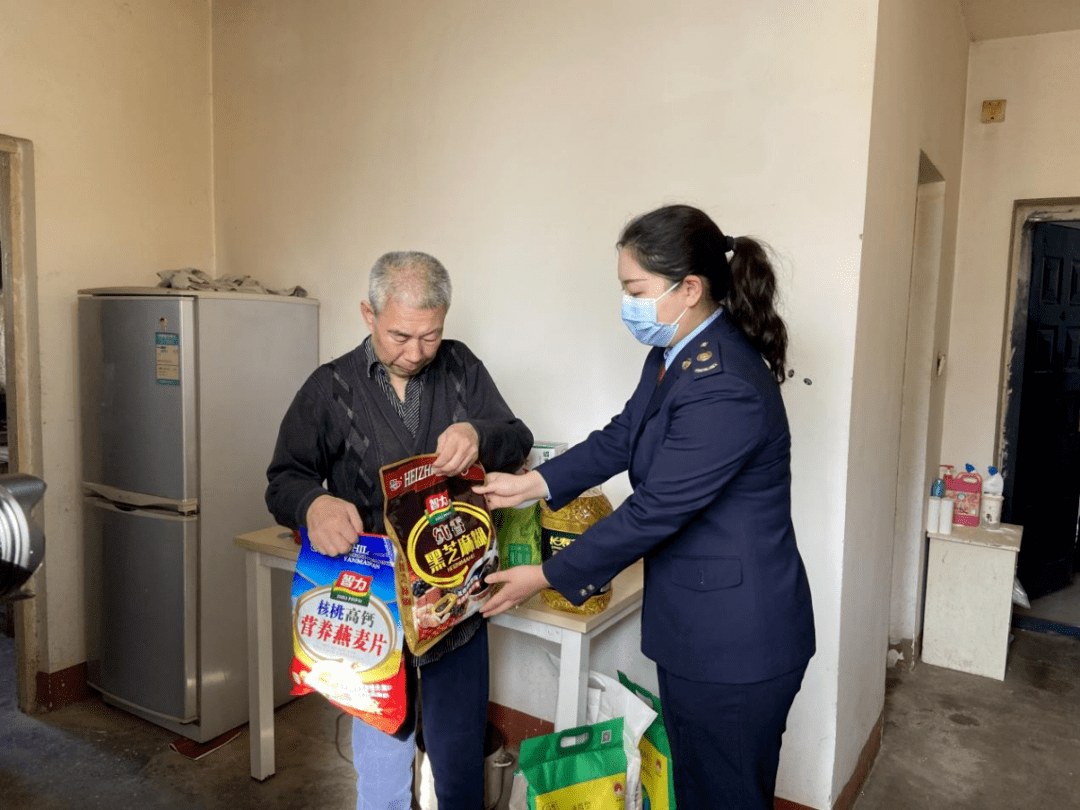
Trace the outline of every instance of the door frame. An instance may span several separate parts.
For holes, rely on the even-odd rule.
[[[1023,384],[1023,360],[1026,347],[1026,337],[1032,252],[1032,233],[1034,225],[1048,222],[1080,220],[1080,198],[1017,200],[1014,204],[1012,223],[1004,337],[1000,362],[1002,381],[997,419],[998,428],[995,446],[995,457],[1000,459],[1004,469],[1011,469],[1010,456],[1011,447],[1010,436],[1015,436],[1019,422],[1019,408]]]
[[[36,232],[33,144],[29,141],[0,134],[0,241],[3,245],[0,257],[0,271],[3,275],[3,304],[5,308],[5,331],[10,471],[43,477],[38,301],[37,297]],[[17,706],[24,714],[36,710],[36,678],[42,651],[46,649],[45,576],[41,566],[25,586],[36,598],[14,601]],[[36,516],[43,525],[43,506],[38,504]]]
[[[925,153],[920,152],[919,175],[913,223],[912,251],[909,274],[906,334],[901,395],[901,410],[896,484],[892,579],[889,626],[890,650],[894,650],[907,668],[913,667],[920,656],[923,618],[926,560],[926,495],[937,471],[941,437],[943,381],[935,361],[941,339],[938,328],[947,183]]]

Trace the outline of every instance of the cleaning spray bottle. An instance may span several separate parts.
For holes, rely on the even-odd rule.
[[[1001,472],[995,467],[991,465],[988,469],[990,475],[983,481],[983,488],[981,510],[981,523],[990,527],[1000,526],[1003,501],[1003,495],[1004,481]]]

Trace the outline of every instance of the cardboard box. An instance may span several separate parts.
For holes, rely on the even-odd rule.
[[[525,469],[532,470],[551,458],[564,452],[568,449],[568,444],[564,442],[536,441],[525,462]]]

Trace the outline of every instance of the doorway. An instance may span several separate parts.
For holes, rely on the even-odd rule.
[[[1080,584],[1074,576],[1080,562],[1077,546],[1078,517],[1080,513],[1080,208],[1070,202],[1059,205],[1018,204],[1014,233],[1011,344],[1005,348],[1006,378],[1000,453],[1005,469],[1003,520],[1025,527],[1016,574],[1031,601],[1031,608],[1017,610],[1019,619],[1042,619],[1073,627],[1080,626]]]
[[[37,304],[33,147],[29,141],[0,134],[0,308],[2,312],[2,376],[6,430],[7,471],[25,473],[39,477],[43,474]],[[16,696],[19,710],[29,713],[36,708],[36,680],[40,650],[46,646],[43,623],[45,590],[43,572],[39,569],[26,586],[36,597],[8,603],[3,625],[10,625],[14,639]]]
[[[940,365],[934,361],[943,354],[942,337],[947,331],[940,322],[942,248],[946,207],[946,181],[926,154],[920,153],[907,307],[908,317],[903,374],[898,465],[897,469],[889,639],[891,658],[911,668],[919,657],[925,582],[926,552],[925,525],[926,494],[936,472],[941,443],[944,385]]]

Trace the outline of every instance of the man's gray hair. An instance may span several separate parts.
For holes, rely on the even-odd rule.
[[[450,308],[452,289],[449,274],[443,265],[431,255],[417,251],[396,251],[384,254],[373,265],[369,280],[369,302],[375,313],[379,313],[391,297],[405,305],[420,309]]]

